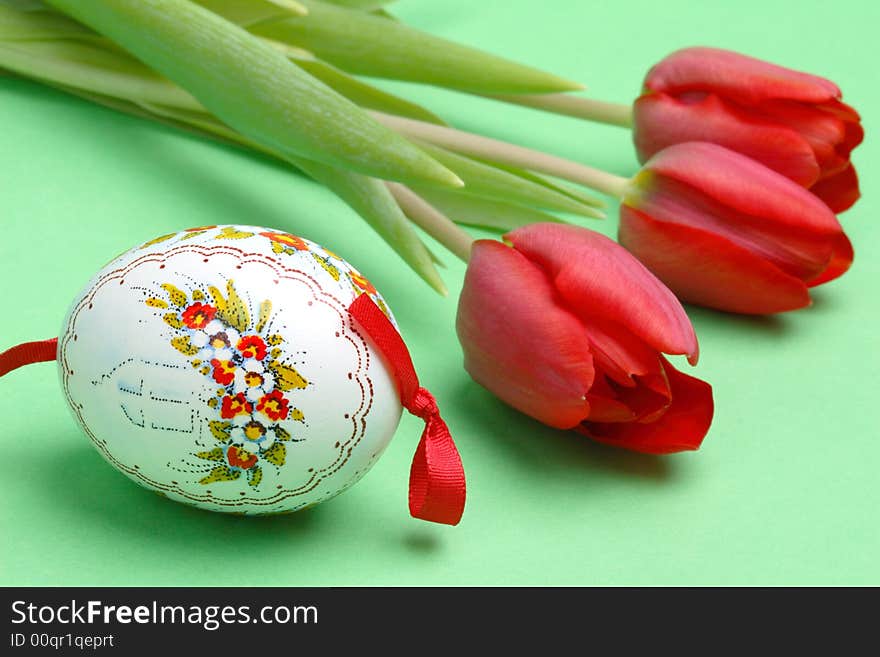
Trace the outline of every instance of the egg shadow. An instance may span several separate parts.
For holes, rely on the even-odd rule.
[[[650,482],[663,483],[674,477],[676,466],[666,457],[629,451],[601,444],[573,431],[557,430],[542,424],[506,405],[475,382],[464,380],[454,393],[454,401],[461,413],[471,419],[482,444],[489,445],[498,452],[497,459],[504,459],[527,476],[541,475],[552,478],[560,472],[574,469],[582,472],[601,471]]]
[[[182,548],[195,549],[207,542],[216,542],[220,537],[231,544],[241,538],[254,546],[276,544],[280,540],[288,540],[290,545],[295,546],[297,536],[313,531],[323,523],[324,515],[319,506],[294,513],[262,516],[244,516],[208,511],[176,502],[142,487],[108,465],[93,448],[81,442],[53,452],[43,460],[39,477],[30,478],[22,484],[31,488],[34,496],[43,496],[75,519],[77,525],[93,528],[96,534],[106,531],[108,526],[132,540],[150,542],[160,536],[163,543]]]

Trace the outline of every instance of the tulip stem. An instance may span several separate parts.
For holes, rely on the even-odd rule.
[[[547,94],[511,95],[507,94],[489,95],[485,97],[505,102],[529,107],[557,114],[569,116],[626,128],[632,128],[632,105],[607,102],[560,93]]]
[[[401,184],[392,182],[385,183],[402,210],[412,221],[444,246],[454,255],[466,263],[469,259],[471,249],[474,239],[445,215],[414,192],[409,188]]]
[[[539,151],[455,129],[407,118],[371,111],[371,115],[382,124],[407,136],[418,138],[466,155],[547,174],[579,184],[613,197],[621,198],[631,180],[575,162]]]

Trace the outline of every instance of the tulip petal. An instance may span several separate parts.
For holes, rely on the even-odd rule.
[[[659,355],[642,344],[641,348],[647,352],[640,356],[643,361],[635,368],[642,371],[638,374],[628,374],[597,347],[591,336],[596,374],[594,381],[587,398],[590,403],[589,421],[617,422],[626,421],[643,421],[663,415],[671,400],[671,392]],[[621,354],[619,350],[621,345],[629,350],[630,344],[622,344],[608,346],[607,341],[605,347],[608,352],[626,359],[630,354]],[[628,341],[641,342],[630,335]]]
[[[587,394],[587,399],[590,405],[590,421],[608,423],[619,423],[635,421],[636,415],[631,408],[615,398],[592,394]]]
[[[588,421],[579,426],[576,430],[599,442],[644,453],[664,454],[698,449],[711,424],[714,408],[711,386],[702,380],[681,373],[663,358],[664,369],[670,385],[672,401],[669,407],[661,417],[652,422],[608,423]]]
[[[623,404],[631,410],[636,421],[647,422],[653,421],[663,415],[670,405],[672,399],[672,395],[669,383],[661,365],[659,372],[645,377],[636,377],[636,385],[632,387],[620,387],[612,382],[611,387],[616,388],[615,400]],[[592,410],[587,420],[591,421],[595,419]]]
[[[767,314],[797,309],[811,304],[807,286],[799,279],[786,273],[761,257],[721,236],[695,227],[656,220],[634,209],[621,206],[619,237],[621,244],[639,257],[642,262],[684,301],[731,312],[751,314]]]
[[[576,426],[589,415],[589,403],[585,400],[594,378],[593,362],[583,324],[557,302],[558,297],[544,272],[516,250],[493,240],[480,240],[474,243],[458,308],[457,332],[465,354],[465,366],[471,377],[508,404],[550,426],[566,429]]]
[[[591,346],[595,367],[602,370],[614,381],[621,386],[632,387],[636,385],[634,377],[660,373],[660,368],[657,351],[635,336],[617,322],[604,319],[594,314],[582,317]]]
[[[813,231],[819,234],[831,235],[840,231],[840,225],[827,207],[792,181],[744,155],[711,143],[694,142],[670,146],[654,157],[643,168],[689,185],[726,206],[744,214],[782,227]]]
[[[670,146],[649,160],[625,199],[626,204],[641,210],[657,219],[696,226],[721,234],[731,241],[756,252],[793,276],[806,280],[814,277],[825,268],[831,255],[831,243],[843,229],[827,206],[812,194],[789,179],[743,155],[711,143],[693,142]]]
[[[567,305],[583,319],[594,316],[616,322],[655,349],[670,354],[686,354],[693,363],[698,357],[697,341],[691,323],[681,305],[672,293],[629,253],[607,237],[581,227],[557,224],[533,224],[509,232],[504,238],[531,261],[543,267],[557,291]]]
[[[842,171],[832,176],[820,180],[808,190],[815,195],[825,203],[833,213],[839,214],[849,209],[860,197],[859,181],[854,166],[851,164]]]
[[[634,104],[634,140],[640,161],[644,162],[661,150],[674,144],[693,141],[711,142],[739,152],[759,161],[803,186],[809,186],[819,179],[820,171],[813,149],[798,132],[782,125],[762,119],[726,103],[714,94],[708,94],[696,102],[683,102],[664,93],[652,93],[641,96]]]
[[[606,373],[604,377],[601,372],[597,372],[591,389],[587,396],[590,407],[589,416],[593,421],[604,422],[626,422],[636,420],[636,415],[632,409],[617,398],[617,393],[610,383]]]
[[[710,91],[746,104],[750,104],[772,99],[787,99],[810,103],[824,102],[840,97],[840,90],[835,84],[827,79],[779,66],[735,52],[714,48],[694,47],[677,51],[668,56],[650,70],[645,81],[645,87],[650,90],[676,94],[692,91]]]
[[[785,125],[801,134],[813,150],[823,173],[842,170],[848,163],[849,154],[852,148],[847,141],[848,128],[849,124],[834,112],[825,110],[819,107],[791,101],[778,100],[763,103],[754,108],[755,112],[781,124]]]
[[[852,245],[850,241],[845,234],[841,233],[838,239],[835,241],[833,254],[828,266],[817,278],[807,282],[808,287],[814,287],[825,283],[839,277],[849,269],[854,259],[854,253]]]

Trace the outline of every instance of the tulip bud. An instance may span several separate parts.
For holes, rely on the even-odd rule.
[[[732,312],[755,314],[777,313],[810,305],[809,288],[834,279],[849,269],[854,251],[833,212],[815,196],[792,181],[748,157],[711,143],[691,142],[668,147],[651,158],[638,173],[623,198],[620,211],[619,241],[684,301]]]
[[[846,210],[860,197],[858,179],[850,158],[851,151],[864,139],[859,114],[841,100],[840,89],[829,80],[778,66],[733,52],[711,48],[687,48],[671,54],[651,69],[645,80],[643,93],[634,104],[634,139],[640,161],[645,162],[656,153],[673,144],[694,141],[712,142],[747,155],[811,190],[836,213]]]
[[[474,379],[508,404],[552,427],[575,430],[599,441],[642,452],[663,453],[697,449],[710,426],[713,410],[711,386],[677,371],[661,354],[686,354],[693,364],[698,357],[697,341],[689,320],[675,296],[632,256],[612,240],[584,228],[550,223],[525,226],[504,236],[511,246],[492,240],[480,240],[474,244],[458,308],[457,331],[465,356],[465,367]]]

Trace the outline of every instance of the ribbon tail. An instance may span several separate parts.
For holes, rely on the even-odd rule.
[[[466,485],[462,461],[446,424],[438,414],[429,418],[414,456],[410,472],[409,501],[410,512],[413,517],[442,524],[457,525],[463,514],[466,496]]]
[[[465,477],[461,459],[448,427],[441,417],[435,399],[428,390],[420,386],[408,349],[396,328],[367,294],[362,294],[350,305],[349,312],[370,337],[378,350],[385,358],[397,383],[402,405],[411,413],[423,419],[426,424],[413,460],[410,473],[409,507],[412,517],[443,524],[456,525],[461,519],[465,505],[466,489]]]
[[[57,346],[57,337],[46,340],[24,343],[13,347],[0,354],[0,377],[1,377],[18,368],[31,364],[56,360]]]

